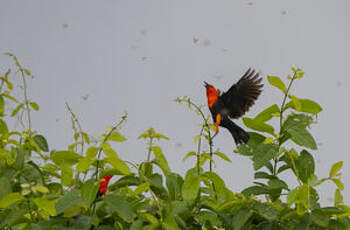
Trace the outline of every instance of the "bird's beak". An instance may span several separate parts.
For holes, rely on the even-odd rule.
[[[206,82],[204,80],[204,87],[209,88],[211,86]]]

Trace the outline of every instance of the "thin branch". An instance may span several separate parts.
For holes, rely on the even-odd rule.
[[[209,171],[212,172],[212,167],[213,151],[213,139],[211,135],[209,123],[208,125],[208,119],[203,115],[205,114],[201,111],[200,107],[195,104],[191,102],[190,102],[200,113],[203,119],[205,124],[204,124],[203,128],[206,127],[207,132],[208,136],[209,152],[211,158],[209,162]]]
[[[199,135],[200,135],[198,142],[197,157],[196,155],[197,159],[197,164],[198,176],[200,173],[200,154],[201,144],[201,140],[204,128],[204,126],[202,126],[202,128]]]
[[[84,151],[84,145],[85,143],[83,135],[82,136],[83,131],[81,127],[80,123],[77,117],[67,102],[65,102],[66,107],[69,112],[70,112],[72,120],[77,124],[79,133],[80,133],[81,141],[81,155],[83,155]]]
[[[112,133],[119,128],[120,125],[126,120],[127,114],[124,114],[121,118],[118,124],[113,127],[107,134],[101,143],[100,146],[102,146],[107,140]],[[95,176],[96,180],[98,179],[98,174],[100,158],[102,150],[102,148],[100,147],[98,154],[97,161]]]
[[[151,154],[152,150],[153,138],[155,137],[151,136],[150,138],[148,151],[147,158],[147,162],[150,162]]]
[[[278,140],[279,150],[280,148],[282,143],[281,142],[281,138],[283,130],[282,128],[283,120],[283,116],[284,108],[286,101],[287,98],[291,87],[293,82],[294,82],[297,72],[294,72],[294,74],[290,82],[289,83],[282,102],[280,112],[280,120],[279,125],[280,123],[280,128]],[[274,157],[274,164],[273,171],[273,175],[277,175],[277,170],[278,158],[276,157]]]
[[[191,105],[195,107],[198,112],[199,112],[202,117],[204,121],[204,126],[202,126],[207,128],[207,130],[209,147],[209,151],[211,159],[212,159],[213,155],[213,143],[211,134],[210,129],[210,127],[208,123],[208,119],[207,119],[199,106],[195,104],[190,100],[189,100],[185,102],[187,102]],[[210,159],[209,164],[209,169],[211,173],[212,171],[212,162]]]
[[[26,108],[27,114],[28,123],[29,135],[31,135],[31,117],[30,113],[29,102],[27,94],[27,85],[23,69],[21,68],[23,67],[19,67],[20,69],[21,74],[23,83],[24,93],[24,99],[25,99],[24,103]]]

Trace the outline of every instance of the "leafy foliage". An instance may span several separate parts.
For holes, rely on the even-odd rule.
[[[249,133],[250,139],[248,143],[237,147],[234,152],[251,158],[254,166],[256,183],[239,193],[229,190],[219,175],[215,173],[212,167],[216,160],[231,161],[228,155],[213,149],[212,125],[200,106],[192,102],[189,97],[176,98],[177,103],[184,103],[201,117],[199,134],[194,139],[196,150],[189,152],[184,159],[194,156],[196,160],[195,165],[185,173],[184,177],[172,171],[159,142],[170,139],[150,128],[137,138],[147,141],[146,161],[135,163],[123,160],[119,157],[115,146],[128,140],[122,135],[121,127],[127,117],[126,112],[116,125],[108,128],[97,138],[92,137],[83,131],[77,116],[67,104],[67,109],[71,116],[73,135],[73,143],[66,149],[50,151],[49,145],[45,137],[34,130],[31,125],[31,112],[39,110],[38,104],[28,98],[26,82],[32,74],[28,69],[24,68],[13,54],[7,53],[14,61],[17,75],[9,71],[0,75],[0,229],[155,229],[235,229],[350,229],[350,207],[344,204],[342,194],[344,187],[341,178],[342,161],[336,163],[331,167],[328,178],[318,179],[315,173],[314,155],[317,145],[309,130],[322,108],[310,99],[300,99],[289,93],[294,80],[302,79],[304,73],[299,69],[292,68],[293,73],[287,85],[277,76],[268,77],[269,83],[281,90],[283,97],[281,106],[275,104],[265,109],[254,118],[243,118],[247,127],[255,131]],[[322,207],[319,202],[319,196],[315,188],[326,181],[331,181],[336,185],[333,207]],[[22,99],[13,97],[13,80],[19,73],[24,87]],[[100,178],[108,175],[114,175],[106,196],[99,194]],[[7,121],[15,115],[23,126],[21,131],[8,130]],[[292,188],[284,181],[283,174],[286,170],[293,173],[298,183],[297,187]],[[279,128],[267,123],[273,119],[279,120]],[[202,141],[208,141],[208,149],[202,149]],[[258,196],[266,197],[263,202]]]

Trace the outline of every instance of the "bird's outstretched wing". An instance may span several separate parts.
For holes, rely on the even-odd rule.
[[[245,114],[254,103],[262,91],[263,84],[261,84],[262,78],[259,78],[259,73],[249,68],[247,71],[236,84],[232,85],[228,91],[223,93],[220,97],[224,104],[225,109],[227,113],[230,117],[235,119],[240,117]]]

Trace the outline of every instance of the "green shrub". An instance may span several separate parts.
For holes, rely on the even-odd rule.
[[[9,71],[0,76],[0,229],[167,229],[234,229],[350,229],[350,208],[343,203],[342,192],[344,188],[341,178],[342,161],[336,163],[331,167],[328,178],[318,178],[315,174],[315,163],[313,155],[317,149],[317,144],[309,130],[322,108],[312,100],[299,98],[289,93],[293,82],[302,78],[304,74],[301,70],[292,68],[293,75],[288,77],[288,87],[277,76],[267,76],[268,82],[282,91],[281,107],[275,104],[262,111],[254,118],[243,117],[244,124],[251,129],[249,142],[236,148],[233,152],[252,158],[255,172],[255,184],[238,193],[229,190],[219,175],[214,172],[212,165],[215,159],[230,162],[230,158],[223,153],[213,151],[213,125],[203,111],[203,107],[196,104],[188,97],[177,98],[176,102],[187,105],[199,115],[201,122],[198,135],[194,137],[195,151],[190,152],[183,158],[196,157],[196,164],[185,173],[184,178],[171,170],[158,142],[168,140],[166,136],[150,128],[137,138],[147,142],[146,161],[135,163],[120,159],[112,144],[127,141],[121,133],[122,126],[128,115],[124,114],[115,126],[107,128],[105,132],[97,138],[93,138],[83,131],[78,119],[67,103],[67,108],[71,115],[75,141],[66,149],[57,151],[51,150],[44,136],[34,130],[31,123],[31,112],[39,110],[39,106],[28,98],[26,82],[31,73],[19,63],[14,55],[5,53],[13,59],[16,67],[14,75]],[[319,197],[316,187],[327,181],[332,181],[337,187],[334,194],[334,206],[323,208],[319,202]],[[23,99],[13,97],[13,78],[18,76],[22,79],[23,85]],[[115,182],[111,183],[106,194],[99,192],[100,179],[107,175],[113,175]],[[13,131],[8,129],[7,118],[17,116],[22,127],[22,131]],[[298,185],[291,188],[283,177],[285,171],[289,171],[294,175]],[[267,123],[277,118],[277,128]],[[203,141],[208,142],[209,148],[204,150],[201,145]]]

